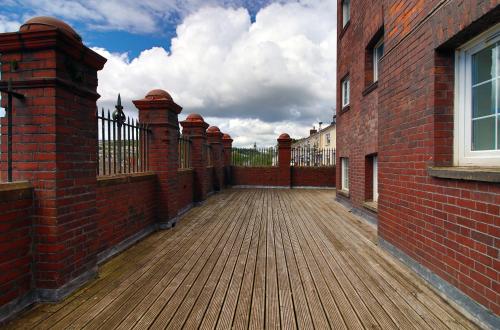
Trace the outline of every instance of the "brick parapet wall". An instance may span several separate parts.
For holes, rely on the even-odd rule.
[[[231,183],[236,186],[250,186],[277,187],[281,186],[280,174],[281,170],[279,167],[254,167],[232,166],[231,169],[232,179]],[[288,174],[291,179],[291,187],[335,187],[335,167],[291,167]]]
[[[32,222],[33,206],[33,187],[28,183],[0,183],[0,325],[4,315],[10,314],[10,311],[25,307],[22,302],[24,297],[28,296],[33,288],[33,270],[32,265],[33,257],[32,253],[33,235],[33,226]]]
[[[157,185],[158,183],[156,174],[149,173],[139,174],[105,177],[98,178],[97,198],[98,220],[97,241],[98,239],[98,253],[102,255],[129,239],[142,232],[147,231],[156,223],[157,191]]]
[[[190,207],[193,203],[194,199],[193,198],[193,180],[194,174],[192,169],[179,169],[178,172],[178,195],[179,211],[183,211]]]
[[[336,187],[335,168],[333,165],[332,167],[291,167],[291,187]]]

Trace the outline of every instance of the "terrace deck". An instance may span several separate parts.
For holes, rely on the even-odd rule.
[[[114,328],[229,329],[297,328],[308,329],[374,329],[472,329],[477,327],[435,293],[418,277],[376,246],[376,229],[355,217],[334,201],[335,193],[329,190],[230,189],[208,199],[204,204],[189,211],[174,229],[155,233],[102,266],[97,279],[58,304],[42,304],[8,324],[8,328],[64,329],[69,328],[110,329]]]

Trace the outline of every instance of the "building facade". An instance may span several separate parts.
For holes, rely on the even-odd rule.
[[[334,119],[331,124],[325,127],[318,130],[314,127],[310,130],[310,134],[308,137],[302,138],[294,142],[292,145],[293,148],[316,148],[320,149],[329,148],[336,149],[336,123]]]
[[[500,6],[498,1],[424,0],[366,0],[358,1],[338,0],[338,23],[337,110],[337,183],[338,199],[367,215],[377,219],[380,245],[398,257],[485,324],[498,327],[500,308],[500,23]]]

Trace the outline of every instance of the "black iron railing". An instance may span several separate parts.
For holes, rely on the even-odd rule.
[[[191,140],[187,137],[180,136],[178,145],[179,163],[179,168],[184,169],[191,168],[191,144],[192,144]]]
[[[5,114],[7,125],[7,182],[12,182],[13,178],[12,154],[13,150],[12,134],[13,120],[13,98],[24,99],[24,95],[17,92],[13,91],[12,84],[12,80],[8,80],[7,87],[0,88],[0,91],[7,94],[7,106],[5,109]],[[2,139],[2,142],[6,141]],[[0,136],[1,138],[1,131]]]
[[[120,95],[118,95],[118,99],[115,111],[112,113],[108,110],[106,114],[104,109],[97,113],[99,135],[98,144],[98,168],[97,172],[98,176],[147,172],[149,169],[149,159],[150,131],[146,125],[141,124],[136,120],[127,117],[123,112]]]
[[[207,166],[213,166],[212,151],[212,147],[209,143],[203,145],[203,152],[205,156]]]
[[[310,167],[329,166],[335,166],[336,162],[336,148],[326,148],[304,147],[294,147],[291,151],[291,165],[294,166]]]
[[[262,148],[232,148],[231,161],[232,166],[244,166],[248,167],[265,166],[278,166],[278,153],[276,147],[266,147]]]

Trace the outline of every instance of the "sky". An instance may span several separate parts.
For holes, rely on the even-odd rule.
[[[180,120],[190,113],[200,113],[209,124],[216,126],[233,137],[235,146],[265,146],[274,145],[278,136],[285,131],[295,138],[306,137],[311,127],[321,121],[328,125],[332,120],[335,105],[336,41],[336,0],[72,0],[2,0],[0,11],[0,32],[17,31],[22,23],[34,16],[52,16],[66,21],[81,35],[85,44],[109,60],[99,75],[99,108],[112,109],[119,92],[122,97],[127,114],[136,117],[138,112],[130,101],[142,98],[150,89],[160,88],[166,90],[183,109]]]

